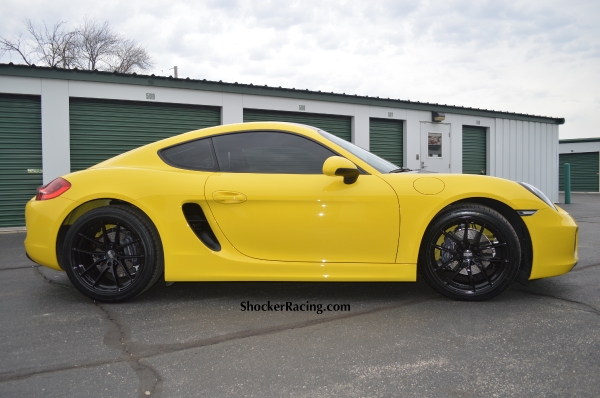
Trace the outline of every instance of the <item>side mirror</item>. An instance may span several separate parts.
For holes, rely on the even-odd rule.
[[[356,182],[360,173],[355,164],[345,158],[338,156],[332,156],[327,159],[324,163],[323,168],[323,173],[328,176],[340,176],[344,177],[344,184],[352,184]]]

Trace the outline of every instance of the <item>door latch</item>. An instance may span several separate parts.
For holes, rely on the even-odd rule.
[[[232,191],[214,191],[212,197],[213,195],[213,200],[219,203],[226,204],[237,204],[245,202],[247,198],[243,193]]]

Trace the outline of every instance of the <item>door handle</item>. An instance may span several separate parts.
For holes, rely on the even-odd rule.
[[[237,204],[245,202],[247,198],[243,193],[232,191],[214,191],[212,197],[213,195],[213,200],[219,203],[226,204]]]

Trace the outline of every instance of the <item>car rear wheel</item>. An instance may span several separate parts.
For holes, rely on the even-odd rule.
[[[463,204],[451,207],[432,222],[427,231],[421,247],[419,263],[420,273],[428,284],[439,293],[452,299],[472,301],[484,300],[496,296],[506,289],[516,277],[520,265],[521,251],[519,240],[512,226],[501,214],[490,208],[474,204]]]
[[[91,299],[103,302],[119,302],[135,297],[151,287],[162,274],[164,268],[162,250],[158,233],[152,223],[141,211],[129,206],[107,206],[94,209],[83,215],[69,228],[65,238],[62,255],[63,267],[74,286],[82,293]]]

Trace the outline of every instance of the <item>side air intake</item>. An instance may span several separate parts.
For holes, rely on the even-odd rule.
[[[205,245],[213,251],[221,251],[221,246],[216,237],[209,224],[201,207],[195,203],[187,203],[182,206],[183,213],[190,227],[196,235],[202,242]]]

